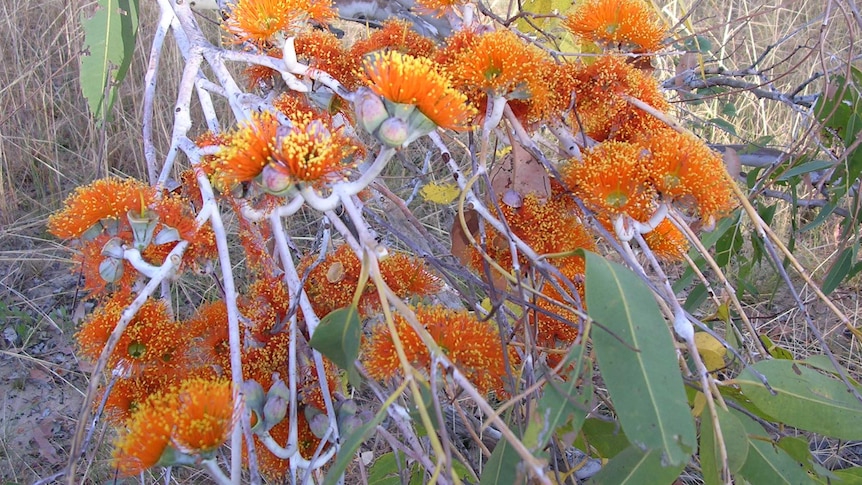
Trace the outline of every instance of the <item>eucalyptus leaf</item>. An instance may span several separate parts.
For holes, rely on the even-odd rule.
[[[97,11],[89,18],[82,18],[85,49],[80,61],[80,80],[82,92],[87,101],[91,113],[97,121],[109,120],[109,113],[117,97],[119,86],[127,74],[132,59],[138,28],[138,0],[98,0]]]
[[[742,372],[735,380],[745,396],[759,408],[781,423],[822,434],[831,437],[848,440],[862,440],[862,404],[847,388],[843,382],[834,376],[824,374],[810,368],[798,361],[775,359],[756,363]],[[775,394],[771,393],[755,375],[754,370],[764,375]]]
[[[612,459],[595,475],[586,483],[594,485],[633,485],[652,484],[657,485],[673,483],[685,466],[685,463],[669,466],[664,466],[661,453],[657,450],[644,451],[635,446],[631,446]]]
[[[672,336],[651,292],[633,272],[594,253],[584,252],[586,260],[586,302],[590,317],[595,321],[590,333],[601,373],[621,425],[631,443],[642,448],[658,451],[667,464],[676,465],[687,463],[696,447],[696,432],[685,392]]]
[[[338,366],[348,372],[348,378],[352,385],[358,385],[360,381],[359,373],[354,363],[358,357],[361,338],[361,324],[358,313],[358,309],[354,304],[346,307],[332,311],[321,320],[310,341],[310,345],[320,352]]]

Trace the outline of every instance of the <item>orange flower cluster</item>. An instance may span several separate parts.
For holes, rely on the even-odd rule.
[[[540,255],[554,255],[553,260],[558,267],[571,266],[581,268],[577,273],[583,273],[583,259],[571,254],[578,249],[595,250],[595,242],[580,222],[563,196],[554,196],[547,200],[541,200],[534,194],[528,194],[522,201],[520,207],[510,206],[501,200],[500,206],[505,220],[514,235],[520,238]],[[490,228],[488,232],[487,254],[505,269],[509,270],[513,269],[511,252],[506,237]],[[475,249],[471,256],[473,268],[482,268],[482,255]],[[530,262],[522,256],[518,263],[523,267],[528,266]]]
[[[239,182],[257,181],[266,191],[279,195],[299,183],[317,187],[334,179],[352,166],[350,162],[352,155],[359,150],[354,141],[332,126],[329,116],[309,109],[303,109],[303,105],[290,102],[285,98],[279,103],[282,109],[294,109],[290,127],[282,126],[274,114],[267,112],[255,114],[249,122],[241,123],[228,137],[228,143],[223,146],[214,163],[216,183],[226,188]]]
[[[653,13],[649,3],[643,0],[580,0],[573,11],[566,19],[564,24],[572,33],[591,41],[627,52],[634,52],[638,53],[653,52],[660,49],[666,33],[663,26]]]
[[[198,227],[188,199],[172,194],[157,194],[155,190],[141,181],[106,178],[78,188],[65,200],[63,209],[48,219],[48,230],[57,237],[80,240],[81,246],[77,259],[81,263],[87,290],[94,296],[107,291],[109,283],[126,294],[140,277],[137,271],[122,255],[125,248],[138,247],[145,262],[158,266],[181,239],[190,242],[183,261],[190,262],[213,257],[216,251],[214,236],[209,227]],[[145,221],[133,227],[133,220]]]
[[[326,259],[310,271],[305,288],[316,314],[323,316],[336,309],[349,305],[352,301],[358,286],[362,263],[349,246],[345,244],[327,254]],[[380,261],[380,271],[384,280],[397,296],[401,298],[430,295],[439,290],[440,286],[439,279],[428,271],[421,260],[401,253],[395,253]],[[366,314],[381,307],[374,284],[369,281],[362,293],[359,304],[360,313]],[[299,269],[300,275],[314,263],[317,258],[311,254],[300,262]]]
[[[531,123],[537,122],[547,115],[555,102],[555,95],[548,87],[555,65],[545,53],[530,45],[509,30],[498,30],[479,35],[464,33],[453,37],[438,58],[446,61],[444,65],[452,74],[455,86],[466,94],[472,103],[483,113],[489,97],[501,96],[507,99],[519,118]]]
[[[607,141],[584,153],[583,161],[571,161],[562,168],[563,180],[607,225],[616,216],[624,214],[640,222],[646,222],[653,214],[661,197],[662,201],[674,203],[678,208],[689,211],[704,220],[713,220],[727,214],[733,207],[730,185],[732,183],[720,158],[698,139],[666,129],[639,143]],[[666,256],[673,254],[680,256],[688,244],[683,244],[683,237],[675,227],[664,223],[661,233],[665,236],[653,235],[650,240],[662,246],[662,253]]]
[[[278,40],[278,36],[289,36],[294,35],[305,27],[308,20],[320,23],[325,23],[335,18],[336,14],[332,6],[331,0],[238,0],[230,6],[230,10],[223,26],[226,31],[234,36],[236,44],[248,42],[259,47],[263,47]]]
[[[505,371],[502,341],[496,327],[490,323],[481,321],[464,311],[455,311],[439,307],[415,307],[416,317],[447,356],[481,392],[499,391],[503,389],[503,378]],[[362,342],[362,362],[371,377],[378,380],[386,380],[402,373],[389,326],[381,323],[373,329],[371,336]],[[430,370],[431,356],[428,349],[404,317],[395,315],[395,326],[408,361],[417,368]]]
[[[474,111],[466,103],[467,98],[451,87],[450,80],[434,62],[427,58],[413,56],[394,51],[368,55],[363,63],[364,73],[363,79],[373,91],[387,100],[397,104],[416,106],[417,110],[439,127],[462,131],[467,129],[467,124]]]
[[[236,421],[237,413],[235,394],[230,381],[222,379],[216,380],[194,378],[183,381],[178,387],[150,396],[131,416],[114,444],[114,463],[121,476],[133,476],[157,464],[165,457],[170,464],[178,453],[193,456],[209,456],[226,441]]]

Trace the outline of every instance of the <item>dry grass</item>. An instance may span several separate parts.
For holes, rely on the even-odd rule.
[[[153,2],[143,1],[139,45],[111,122],[100,128],[90,118],[78,84],[78,59],[82,44],[79,15],[93,7],[93,2],[36,0],[31,2],[0,2],[0,106],[5,107],[0,115],[0,322],[4,337],[0,359],[0,405],[0,479],[24,484],[49,476],[62,466],[85,380],[70,343],[76,320],[87,308],[76,304],[77,275],[69,273],[69,251],[44,233],[44,220],[74,187],[110,173],[144,178],[146,171],[140,143],[143,74],[155,19]],[[777,91],[789,91],[816,72],[833,72],[858,54],[847,40],[852,18],[838,8],[821,31],[823,5],[799,0],[767,3],[744,0],[735,2],[671,2],[661,10],[673,20],[680,18],[691,3],[698,5],[691,17],[690,29],[711,39],[720,64],[729,69],[749,68],[768,47],[771,51],[758,63]],[[775,137],[773,143],[786,151],[798,150],[797,144],[814,144],[809,116],[784,104],[756,99],[747,93],[734,93],[695,107],[680,105],[681,115],[690,120],[720,117],[722,103],[734,102],[738,114],[730,120],[737,128],[738,138],[708,124],[699,131],[710,140],[741,144],[766,136]],[[750,302],[759,326],[775,340],[800,355],[816,350],[818,345],[786,295]],[[182,63],[170,47],[162,71],[154,140],[162,154],[171,129],[170,109]],[[823,271],[824,261],[833,256],[837,244],[829,227],[803,237],[796,252],[811,270]],[[830,343],[846,357],[854,371],[858,371],[859,349],[815,306]],[[837,291],[836,301],[855,320],[860,313],[858,291],[848,286]],[[781,209],[778,230],[789,232],[787,209]],[[672,73],[674,56],[659,60],[666,74]],[[823,89],[822,79],[807,87],[809,93]],[[435,222],[444,216],[432,213],[426,220]],[[769,286],[765,269],[760,283]]]

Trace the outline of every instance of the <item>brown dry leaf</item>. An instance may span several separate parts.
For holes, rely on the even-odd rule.
[[[540,162],[521,145],[510,131],[509,137],[512,148],[511,152],[504,156],[491,170],[489,175],[493,192],[499,196],[514,192],[519,195],[521,201],[527,194],[535,194],[538,199],[545,200],[551,196],[550,178],[547,172]],[[518,197],[508,196],[517,200]]]
[[[459,218],[456,217],[450,230],[451,244],[451,253],[455,256],[466,266],[470,264],[470,256],[471,244],[470,240],[464,232]],[[471,234],[475,234],[478,230],[478,216],[474,210],[464,210],[464,216],[467,227]]]
[[[47,383],[51,381],[49,374],[48,374],[40,369],[36,368],[31,368],[29,371],[29,378],[36,381],[43,383]]]
[[[689,70],[693,69],[699,65],[699,54],[692,52],[687,52],[681,56],[675,70],[675,78],[674,83],[676,87],[682,87],[684,83],[684,73]]]
[[[470,240],[464,232],[460,220],[456,217],[450,231],[452,253],[460,262],[466,266],[471,264],[471,257],[472,245]],[[477,213],[472,210],[465,210],[465,221],[470,234],[474,236],[478,233],[479,223],[479,219]],[[508,283],[504,276],[494,272],[491,283],[494,287],[500,291],[506,291]]]
[[[723,159],[728,172],[734,180],[739,179],[742,169],[742,165],[741,160],[737,152],[732,147],[727,147],[723,154]]]
[[[49,418],[44,420],[37,426],[33,428],[33,441],[35,441],[37,445],[41,456],[46,460],[53,465],[59,464],[62,460],[57,454],[57,450],[49,440],[53,433],[51,430],[54,424],[54,418]]]

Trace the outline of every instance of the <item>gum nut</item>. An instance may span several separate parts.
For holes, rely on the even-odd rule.
[[[286,174],[274,166],[270,163],[264,167],[261,173],[261,186],[269,193],[276,195],[280,194],[292,187],[292,177]]]
[[[263,407],[263,414],[265,426],[266,429],[270,429],[282,421],[286,415],[287,408],[288,404],[287,401],[276,395],[270,395]]]
[[[389,118],[380,125],[377,136],[386,145],[393,148],[401,147],[407,139],[409,134],[407,122],[399,118]]]
[[[356,94],[354,109],[358,120],[364,129],[372,135],[377,129],[389,116],[383,101],[374,92],[367,88],[360,88]]]

